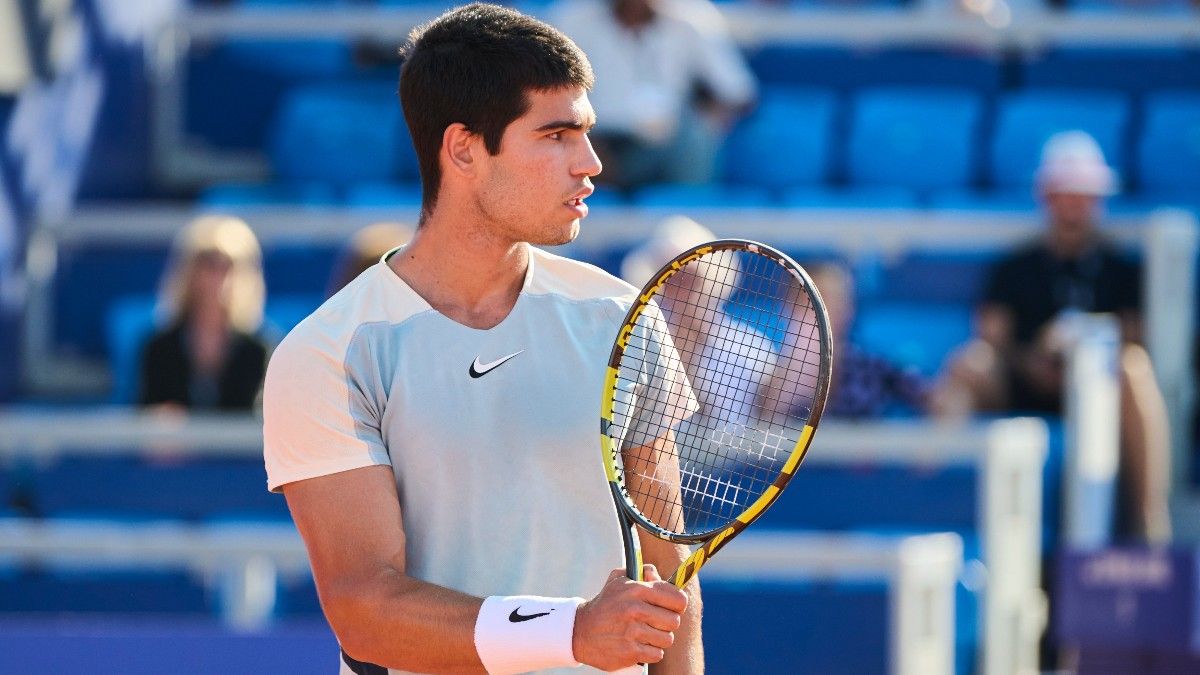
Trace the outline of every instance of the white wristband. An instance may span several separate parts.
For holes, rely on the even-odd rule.
[[[575,615],[582,598],[554,598],[534,596],[492,596],[485,599],[478,614],[474,635],[474,642],[481,661],[490,675],[509,675],[552,668],[575,667],[581,665],[574,659],[572,642]]]

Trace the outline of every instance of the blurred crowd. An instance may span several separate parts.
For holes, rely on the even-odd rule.
[[[902,415],[957,419],[976,414],[1030,414],[1060,416],[1063,412],[1065,362],[1074,318],[1083,313],[1112,313],[1121,323],[1120,382],[1121,439],[1118,532],[1125,538],[1157,542],[1169,541],[1171,531],[1167,507],[1169,454],[1165,406],[1142,342],[1141,268],[1101,235],[1104,199],[1117,191],[1117,179],[1094,139],[1081,131],[1058,133],[1046,143],[1036,178],[1037,192],[1044,226],[1040,235],[1007,254],[992,267],[976,307],[975,336],[948,356],[939,376],[932,379],[855,343],[855,278],[843,261],[817,261],[805,265],[827,304],[836,344],[834,374],[826,416],[860,420]],[[266,292],[258,243],[249,225],[230,216],[203,216],[180,233],[160,289],[159,330],[147,337],[141,351],[140,404],[174,410],[252,410],[257,407],[270,346],[261,327]],[[716,232],[682,215],[667,218],[624,258],[620,272],[626,281],[639,288],[680,251],[735,232]],[[359,231],[346,246],[327,285],[330,296],[408,239],[413,230],[398,223],[379,223]]]

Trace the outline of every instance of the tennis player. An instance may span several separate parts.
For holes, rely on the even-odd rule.
[[[655,568],[676,569],[687,550],[643,536],[646,583],[625,579],[621,536],[602,465],[597,431],[604,371],[612,340],[637,290],[593,267],[549,254],[530,246],[566,244],[576,236],[600,164],[587,138],[595,117],[586,94],[594,79],[586,56],[561,32],[511,9],[475,3],[449,12],[413,32],[404,52],[399,94],[423,174],[423,212],[410,244],[389,253],[301,323],[278,347],[268,367],[264,399],[265,456],[270,490],[283,491],[309,553],[322,607],[343,649],[341,673],[605,672],[649,662],[656,673],[702,672],[698,586],[682,591],[660,580]],[[645,347],[646,377],[682,378],[677,356],[665,329]],[[689,388],[683,385],[666,405],[696,406]]]

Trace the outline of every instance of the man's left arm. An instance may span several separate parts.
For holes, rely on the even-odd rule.
[[[652,665],[649,672],[653,675],[696,675],[704,672],[703,648],[701,637],[702,602],[698,577],[693,577],[684,588],[688,596],[688,604],[679,629],[674,632],[674,643],[661,662]],[[644,562],[655,565],[661,575],[665,576],[674,572],[689,554],[688,548],[659,539],[644,532],[639,532]]]

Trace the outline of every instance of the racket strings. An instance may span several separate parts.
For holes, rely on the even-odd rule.
[[[682,534],[698,534],[720,528],[741,514],[775,483],[812,412],[819,386],[822,346],[818,312],[805,283],[771,257],[720,250],[690,262],[666,280],[656,297],[659,312],[651,306],[639,316],[620,360],[613,432],[622,450],[626,492],[640,512],[663,529]]]

